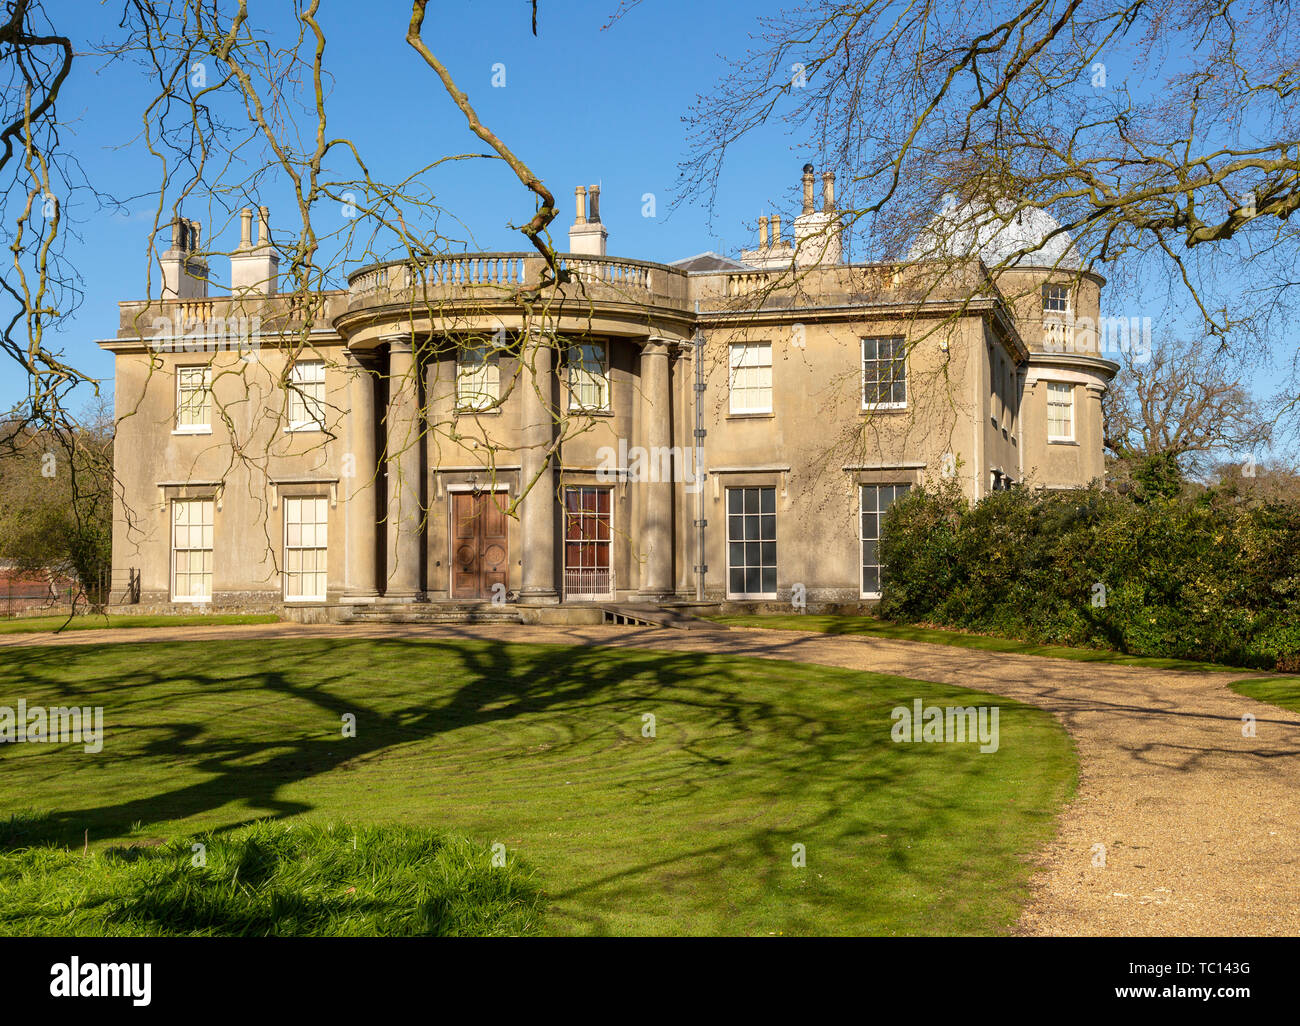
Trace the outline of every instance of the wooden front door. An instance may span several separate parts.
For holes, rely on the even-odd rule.
[[[492,599],[494,586],[499,584],[498,594],[503,594],[508,585],[508,536],[505,509],[508,501],[505,493],[465,492],[452,494],[453,553],[452,558],[452,597],[462,599]]]

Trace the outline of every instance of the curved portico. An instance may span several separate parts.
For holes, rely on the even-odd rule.
[[[629,482],[626,466],[609,468],[599,454],[641,448],[650,453],[668,452],[674,446],[672,348],[691,330],[684,274],[673,267],[595,257],[563,257],[567,280],[536,302],[537,321],[522,313],[517,292],[544,269],[540,260],[521,254],[483,254],[445,260],[421,267],[401,262],[366,267],[351,276],[347,308],[334,322],[348,344],[353,453],[382,485],[383,516],[374,524],[364,515],[349,518],[348,601],[447,599],[497,597],[501,580],[520,604],[545,605],[588,593],[569,565],[590,555],[581,549],[605,547],[598,559],[608,590],[654,600],[674,594],[674,487],[670,476]],[[488,345],[500,399],[469,410],[459,408],[463,351]],[[603,353],[608,401],[593,408],[579,403],[571,393],[574,353]],[[492,534],[497,574],[492,592],[467,582],[465,568],[485,530]],[[382,462],[365,444],[379,426],[385,444]],[[382,579],[375,586],[377,549],[382,549]],[[496,528],[463,522],[466,517],[492,521]],[[582,509],[598,489],[597,510]],[[471,503],[465,493],[491,498]],[[375,402],[376,380],[384,401]]]

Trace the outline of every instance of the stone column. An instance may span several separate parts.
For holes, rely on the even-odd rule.
[[[553,351],[550,340],[544,336],[526,335],[520,357],[526,363],[520,384],[522,442],[520,488],[530,488],[520,507],[520,528],[522,555],[522,584],[519,601],[530,604],[553,604],[559,600],[555,587],[555,519],[556,499],[553,463],[542,464],[554,436],[554,418],[551,400]]]
[[[348,555],[344,601],[371,602],[378,596],[376,559],[378,522],[377,515],[377,458],[375,442],[375,421],[374,380],[354,353],[348,349],[345,354],[349,378],[349,442],[353,476],[342,480],[347,512]]]
[[[423,469],[418,385],[412,343],[409,335],[390,339],[389,397],[385,421],[388,485],[386,598],[395,601],[422,601],[426,598],[421,573],[421,528],[423,517],[420,502]]]
[[[673,595],[673,570],[672,531],[674,486],[671,478],[662,481],[665,470],[677,470],[662,455],[671,445],[672,431],[669,374],[669,340],[652,336],[643,345],[640,360],[641,421],[644,445],[648,451],[651,479],[637,485],[644,490],[643,522],[638,545],[644,555],[641,597],[652,601],[665,599]]]

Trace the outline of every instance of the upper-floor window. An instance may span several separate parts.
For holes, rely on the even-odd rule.
[[[297,361],[292,366],[288,388],[289,423],[290,430],[311,430],[324,428],[325,374],[325,364],[321,361]]]
[[[884,337],[880,338],[863,338],[862,343],[863,387],[863,409],[906,407],[906,361],[905,340],[901,337]]]
[[[732,414],[772,413],[772,363],[771,344],[767,342],[731,343],[729,356],[730,372],[729,380],[730,410]]]
[[[1069,291],[1068,286],[1045,284],[1042,287],[1042,310],[1045,315],[1063,315],[1068,314],[1070,310]]]
[[[1056,441],[1070,441],[1074,439],[1073,420],[1073,388],[1069,383],[1047,382],[1048,439]]]
[[[493,407],[500,399],[500,384],[499,353],[485,341],[461,347],[458,352],[456,385],[457,393],[457,408],[461,410],[483,410]]]
[[[211,366],[196,366],[176,367],[176,430],[182,432],[203,433],[211,430]]]
[[[990,397],[991,419],[994,426],[1005,426],[1005,418],[1006,406],[1003,391],[1004,376],[1003,369],[1003,358],[1000,353],[990,349],[989,360],[991,386]]]
[[[1002,363],[1004,371],[1004,387],[1002,407],[1002,427],[1014,434],[1016,430],[1016,423],[1018,408],[1018,400],[1015,368],[1009,361]]]
[[[568,360],[569,406],[570,410],[607,411],[610,405],[610,386],[608,352],[608,343],[601,341],[579,343],[569,349]]]

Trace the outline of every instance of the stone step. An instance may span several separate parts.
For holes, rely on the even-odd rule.
[[[685,609],[668,606],[639,603],[611,603],[602,605],[605,623],[618,625],[664,627],[684,630],[703,629],[720,629],[722,625],[716,624],[693,615]]]
[[[517,614],[418,614],[388,613],[341,617],[339,622],[356,624],[371,623],[396,623],[442,625],[502,623],[521,624],[523,619]]]
[[[338,623],[403,623],[444,624],[473,623],[523,623],[522,618],[516,609],[510,606],[485,603],[377,603],[351,606],[339,611]]]

